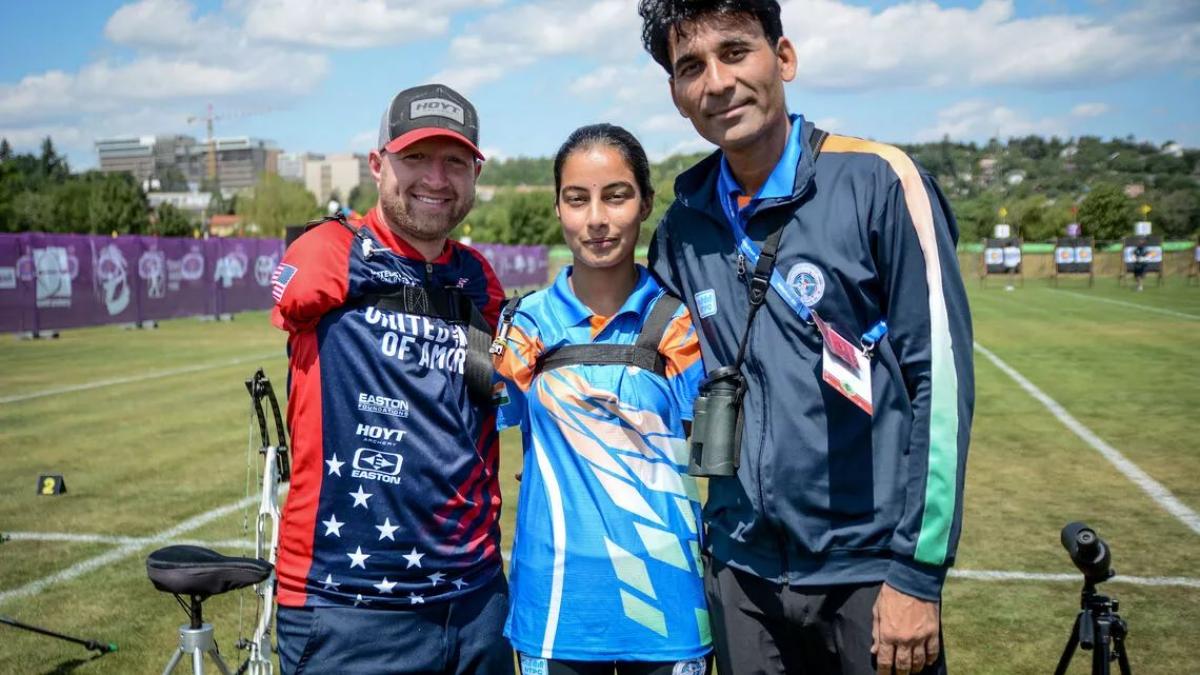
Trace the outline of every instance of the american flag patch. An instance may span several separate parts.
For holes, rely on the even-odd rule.
[[[271,278],[272,286],[272,294],[273,298],[276,303],[280,302],[288,284],[296,274],[297,268],[287,264],[281,263],[274,271]]]

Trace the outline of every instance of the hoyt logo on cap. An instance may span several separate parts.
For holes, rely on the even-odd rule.
[[[379,147],[386,152],[397,152],[411,144],[432,137],[452,138],[468,146],[475,156],[481,160],[485,159],[478,148],[478,118],[474,107],[467,99],[449,87],[441,84],[431,84],[411,88],[400,92],[392,101],[382,117],[379,139]]]

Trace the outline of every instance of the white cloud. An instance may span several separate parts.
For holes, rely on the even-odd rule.
[[[1078,86],[1136,75],[1164,64],[1200,61],[1200,22],[1193,11],[1190,24],[1147,3],[1106,23],[1081,15],[1063,13],[1029,18],[1016,18],[1013,0],[985,0],[973,9],[942,7],[928,0],[906,2],[879,11],[834,0],[791,0],[784,5],[785,32],[796,44],[801,65],[798,81],[801,86],[830,89],[859,89],[894,86],[1013,85],[1032,87]]]
[[[1044,136],[1057,135],[1064,136],[1071,135],[1065,118],[1045,117],[1036,120],[1024,112],[986,100],[972,99],[957,103],[939,112],[937,124],[933,127],[917,132],[917,141],[933,141],[947,136],[953,140],[961,141],[986,139],[994,137],[1002,139],[1015,136],[1038,135]]]
[[[693,131],[694,129],[690,122],[677,113],[665,113],[654,115],[639,124],[638,128],[646,132],[688,133]]]
[[[245,18],[245,31],[250,38],[267,40],[279,43],[334,48],[354,48],[398,44],[441,35],[447,33],[452,15],[457,11],[498,5],[501,0],[240,0],[238,7]]]
[[[362,130],[354,135],[348,140],[348,146],[351,152],[366,153],[373,149],[377,148],[379,133],[379,128]]]
[[[200,20],[194,19],[195,7],[186,0],[142,0],[120,7],[107,21],[104,30],[105,36],[114,42],[136,47],[177,49],[197,46],[205,36],[211,36],[214,32],[223,34],[228,31],[211,16]]]
[[[640,52],[640,20],[636,8],[636,0],[589,0],[585,2],[563,2],[559,0],[535,0],[528,3],[505,8],[487,15],[468,26],[463,34],[454,38],[451,44],[452,64],[445,72],[470,74],[463,79],[471,87],[499,79],[512,72],[544,58],[573,55],[586,55],[611,59],[635,58]]]
[[[1100,116],[1108,112],[1110,108],[1107,104],[1099,102],[1092,102],[1088,103],[1082,103],[1074,107],[1071,112],[1072,117],[1087,118]]]
[[[838,132],[843,126],[843,120],[837,117],[831,117],[824,117],[813,120],[813,124],[817,127],[828,132]]]
[[[429,82],[444,84],[460,92],[468,92],[481,84],[499,79],[505,74],[505,68],[496,64],[489,65],[476,65],[455,67],[440,71],[429,78]]]
[[[656,162],[675,155],[687,154],[699,152],[710,152],[716,149],[712,144],[699,137],[696,137],[668,145],[654,146],[648,143],[646,148],[648,157],[651,161]]]
[[[17,125],[85,114],[118,111],[140,101],[185,102],[194,108],[200,99],[235,95],[272,93],[298,95],[309,91],[325,76],[328,61],[321,55],[290,54],[269,52],[257,53],[257,58],[242,67],[151,55],[121,65],[105,61],[89,64],[74,74],[55,71],[28,76],[15,85],[0,85],[0,125]]]

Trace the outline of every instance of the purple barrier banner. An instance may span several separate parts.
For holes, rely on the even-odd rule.
[[[266,309],[271,307],[270,276],[283,252],[282,240],[234,239],[197,240],[178,238],[130,236],[114,237],[68,234],[0,234],[0,332],[34,331]]]
[[[142,292],[138,293],[143,318],[157,320],[191,316],[216,314],[216,309],[212,281],[214,266],[209,253],[210,241],[180,238],[150,237],[129,237],[138,240],[140,248],[135,271]]]
[[[33,321],[31,309],[24,300],[27,295],[31,297],[34,292],[34,282],[31,278],[27,280],[22,277],[29,276],[21,274],[18,267],[23,252],[20,238],[11,236],[0,236],[0,332],[17,332],[22,330]]]
[[[284,252],[283,240],[215,238],[204,240],[143,236],[112,237],[72,234],[25,233],[0,235],[0,332],[35,331],[269,309],[272,305],[271,277]],[[543,286],[547,282],[548,250],[543,246],[515,246],[483,243],[475,246],[491,263],[504,287]]]
[[[493,244],[473,244],[472,246],[485,256],[492,266],[505,289],[529,286],[543,286],[547,283],[548,267],[548,248],[544,246],[528,246]]]

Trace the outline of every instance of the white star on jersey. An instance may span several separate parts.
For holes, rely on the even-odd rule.
[[[353,606],[365,605],[369,605],[370,601],[369,599],[364,599],[361,594],[356,594],[356,598]]]
[[[456,588],[457,590],[461,590],[461,589],[468,584],[464,580],[460,578],[455,580],[451,582]]]
[[[392,541],[395,541],[393,534],[399,528],[390,524],[390,518],[385,518],[384,524],[375,526],[380,532],[379,540],[388,539]]]
[[[407,569],[415,566],[417,567],[421,567],[421,559],[425,554],[417,552],[414,546],[411,553],[402,555],[402,557],[408,561]]]
[[[436,586],[443,581],[445,575],[440,572],[436,572],[428,576],[433,586],[437,587]]]
[[[381,583],[372,585],[381,593],[392,594],[394,588],[397,584],[397,582],[391,582],[385,577]]]
[[[347,493],[354,499],[353,509],[361,505],[364,509],[368,509],[367,501],[374,493],[365,493],[360,483],[356,492]]]
[[[324,462],[328,465],[328,475],[334,475],[341,476],[340,469],[344,464],[345,462],[338,460],[336,453],[334,453],[331,459]]]
[[[334,582],[332,578],[331,574],[327,574],[326,579],[322,582],[321,582],[325,590],[337,590],[340,585],[340,582]]]
[[[332,535],[340,538],[340,528],[346,523],[337,521],[336,516],[331,514],[330,519],[326,521],[322,521],[322,523],[326,528],[324,535],[326,536]]]
[[[424,600],[423,596],[411,592],[409,598],[412,604],[424,604]]]
[[[356,552],[346,554],[351,560],[351,569],[357,566],[365,570],[365,562],[367,558],[371,557],[371,554],[365,554],[361,552],[361,547],[357,547]]]

